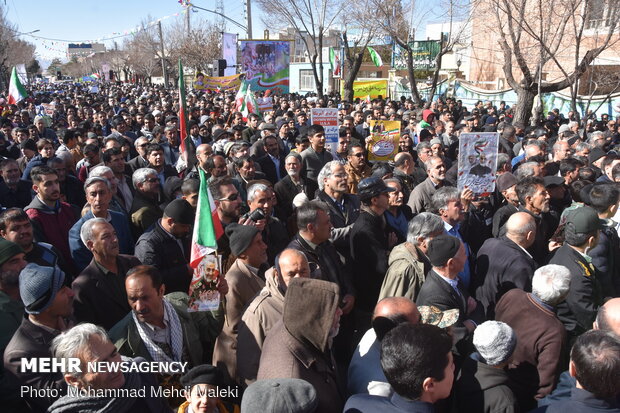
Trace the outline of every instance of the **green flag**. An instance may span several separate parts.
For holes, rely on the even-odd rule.
[[[383,64],[381,56],[371,47],[367,47],[368,50],[372,61],[377,67],[382,66]]]

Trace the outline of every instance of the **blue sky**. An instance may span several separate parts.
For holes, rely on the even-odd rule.
[[[102,1],[54,0],[5,0],[1,3],[6,11],[8,20],[16,24],[20,32],[28,32],[39,29],[34,35],[42,38],[81,41],[95,40],[106,37],[112,37],[114,33],[123,33],[134,28],[149,15],[154,19],[170,16],[183,10],[177,0],[106,0]],[[23,39],[35,44],[41,61],[48,61],[55,56],[63,58],[63,54],[55,50],[66,50],[66,42],[40,39],[22,35]],[[244,0],[224,0],[224,14],[232,19],[245,25]],[[254,6],[252,10],[254,37],[261,36],[264,28],[258,8]],[[216,15],[202,11],[190,15],[192,20],[202,19],[214,21]],[[215,0],[193,0],[194,5],[208,9],[215,9]],[[227,32],[240,33],[240,38],[246,37],[235,25],[227,24]],[[164,26],[176,19],[184,19],[184,14],[161,21]],[[124,38],[118,38],[117,41],[121,44]],[[113,41],[107,41],[106,44],[110,47]]]

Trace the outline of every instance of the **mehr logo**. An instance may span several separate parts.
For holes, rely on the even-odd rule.
[[[136,363],[132,360],[124,360],[119,362],[115,362],[95,361],[86,363],[88,373],[114,372],[119,372],[126,373],[130,372],[168,374],[181,374],[185,372],[189,362],[159,362],[155,361]],[[79,358],[64,358],[43,357],[39,358],[21,358],[21,373],[82,373],[81,363]]]

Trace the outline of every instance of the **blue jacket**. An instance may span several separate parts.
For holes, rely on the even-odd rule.
[[[69,245],[71,253],[75,266],[79,272],[83,271],[91,261],[93,257],[92,253],[83,243],[80,238],[80,233],[82,225],[88,220],[94,218],[93,212],[89,211],[75,223],[69,232]],[[134,250],[134,242],[131,233],[128,220],[123,214],[113,211],[109,211],[111,219],[111,224],[115,229],[119,244],[119,254],[125,254],[132,255]]]
[[[544,406],[534,410],[529,413],[540,413],[544,412],[553,413],[581,413],[614,412],[620,413],[617,400],[603,400],[595,398],[593,394],[585,390],[574,387],[571,389],[570,398]]]

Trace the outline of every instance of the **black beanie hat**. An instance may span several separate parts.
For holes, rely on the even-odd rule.
[[[225,232],[229,239],[229,243],[232,254],[238,256],[246,250],[250,245],[255,237],[259,232],[257,227],[232,223],[227,226]]]
[[[457,238],[446,234],[442,234],[434,238],[429,242],[427,254],[433,267],[441,267],[445,266],[449,259],[455,257],[460,247],[461,241]]]

